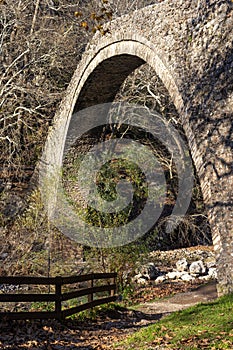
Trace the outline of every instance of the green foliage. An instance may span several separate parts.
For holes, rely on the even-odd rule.
[[[109,304],[105,304],[97,306],[91,309],[85,310],[78,313],[70,316],[69,318],[77,321],[81,321],[96,320],[99,316],[106,315],[110,312],[118,309],[118,304],[114,303],[107,303]]]
[[[176,350],[188,349],[192,350],[205,348],[206,349],[232,349],[233,337],[232,325],[233,323],[233,294],[223,297],[211,303],[203,303],[189,308],[185,310],[173,313],[159,322],[137,332],[126,340],[123,345],[125,350],[137,349],[144,350],[152,349],[156,346]]]
[[[133,201],[124,209],[118,212],[116,207],[114,213],[105,213],[88,205],[87,208],[79,210],[79,215],[81,215],[84,220],[94,226],[107,227],[118,227],[126,224],[140,213],[140,211],[143,207],[143,204],[147,197],[147,187],[145,181],[144,176],[140,170],[135,164],[127,162],[124,160],[120,160],[114,161],[114,160],[104,165],[98,175],[96,181],[96,185],[98,189],[99,195],[104,200],[109,202],[117,198],[116,185],[122,180],[128,181],[132,184],[134,195]]]
[[[133,200],[127,207],[122,210],[118,210],[114,207],[115,213],[106,213],[91,206],[83,203],[81,196],[77,195],[79,192],[78,179],[79,181],[79,168],[82,158],[76,148],[75,152],[72,150],[67,156],[64,168],[64,177],[63,179],[68,198],[77,211],[79,216],[92,226],[101,227],[122,227],[121,236],[127,232],[127,223],[137,217],[142,209],[147,196],[147,187],[144,175],[137,165],[122,159],[113,159],[105,164],[100,170],[96,178],[96,185],[98,189],[99,195],[103,199],[110,202],[117,197],[116,187],[119,182],[124,181],[130,182],[133,189]],[[131,288],[131,278],[134,274],[139,264],[142,263],[144,255],[148,252],[148,248],[150,244],[149,240],[144,237],[130,244],[122,246],[106,248],[94,247],[84,247],[84,253],[86,262],[90,271],[99,272],[118,272],[118,285],[120,293],[124,293],[126,288]],[[73,154],[78,153],[76,158]],[[88,173],[84,174],[88,177]]]
[[[88,321],[92,320],[92,321],[96,320],[99,316],[103,316],[108,314],[108,313],[113,311],[113,312],[119,308],[122,308],[116,303],[108,303],[106,304],[100,305],[80,312],[72,315],[68,317],[69,319],[80,322],[81,321]],[[29,311],[36,311],[45,312],[54,311],[54,303],[52,302],[35,302],[31,303],[30,307],[28,307]],[[72,299],[66,302],[62,309],[63,310],[77,306],[83,303],[87,302],[87,300],[83,300],[79,299]]]
[[[45,312],[55,311],[54,310],[54,303],[52,302],[34,302],[32,303],[31,303],[30,307],[30,311]]]
[[[148,250],[147,243],[142,240],[124,246],[108,248],[97,248],[93,247],[86,249],[85,254],[85,259],[89,267],[90,271],[107,272],[118,272],[118,279],[117,283],[118,287],[118,293],[121,294],[128,293],[132,287],[131,282],[131,278],[134,274],[139,264],[143,262],[143,258],[147,251]]]

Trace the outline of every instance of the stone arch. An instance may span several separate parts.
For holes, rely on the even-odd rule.
[[[156,53],[156,47],[144,37],[140,37],[131,33],[132,37],[131,39],[117,35],[114,39],[107,39],[103,38],[96,49],[87,54],[78,65],[64,98],[55,116],[53,127],[48,137],[45,154],[52,154],[54,164],[61,165],[62,157],[67,132],[73,113],[85,108],[98,104],[112,101],[119,88],[127,76],[134,70],[144,63],[148,63],[155,71],[167,89],[173,101],[178,113],[182,114],[184,107],[182,95],[178,88],[171,72]],[[54,149],[61,150],[55,152]],[[58,137],[54,138],[55,133]]]
[[[112,101],[120,85],[131,72],[145,62],[152,66],[168,91],[178,112],[181,116],[191,152],[200,180],[204,199],[209,212],[209,220],[212,226],[213,242],[217,253],[219,281],[220,285],[219,292],[233,291],[233,276],[231,246],[232,232],[227,236],[220,232],[224,225],[221,220],[228,220],[226,227],[230,227],[231,218],[229,212],[231,206],[228,200],[230,195],[223,196],[223,202],[217,205],[215,192],[221,190],[223,182],[220,183],[219,179],[213,179],[213,170],[207,170],[209,158],[206,154],[203,159],[204,149],[208,143],[205,139],[205,132],[200,128],[196,131],[200,132],[200,143],[195,134],[193,121],[195,113],[200,113],[201,118],[206,112],[200,107],[203,102],[203,97],[199,93],[201,89],[196,81],[196,87],[188,80],[195,81],[195,74],[200,74],[201,78],[205,76],[204,67],[205,63],[212,64],[210,54],[204,59],[203,70],[195,64],[191,68],[181,55],[187,46],[186,37],[180,39],[180,48],[178,53],[173,42],[166,42],[162,33],[155,38],[149,35],[147,29],[147,36],[140,34],[141,29],[130,31],[124,27],[125,31],[118,30],[112,35],[103,38],[97,35],[88,48],[77,68],[77,69],[68,88],[67,93],[56,115],[53,127],[49,135],[45,148],[43,163],[49,166],[59,166],[62,162],[62,156],[66,137],[73,111],[77,111],[95,104]],[[191,15],[195,15],[194,3],[190,2]],[[208,87],[207,92],[210,96],[215,94]],[[173,8],[173,1],[168,1],[167,5]],[[190,100],[190,91],[193,91],[193,100]],[[227,183],[232,184],[231,174]],[[144,11],[146,15],[151,16],[151,12]],[[128,19],[122,22],[125,27]],[[182,18],[181,9],[178,15]],[[229,273],[226,278],[226,268]],[[208,76],[215,80],[217,77]],[[214,192],[210,185],[214,185]],[[159,8],[154,6],[156,12]],[[179,36],[175,39],[179,41]],[[205,85],[208,86],[208,80]],[[206,123],[208,127],[208,118]],[[230,121],[229,116],[228,125]]]
[[[94,105],[105,103],[113,101],[120,87],[129,74],[144,63],[148,63],[155,71],[168,91],[178,112],[182,115],[184,108],[183,99],[178,89],[175,81],[169,69],[163,63],[159,56],[155,55],[156,48],[144,38],[136,38],[134,33],[134,40],[126,39],[115,41],[104,40],[105,44],[98,48],[98,52],[93,54],[86,60],[86,64],[82,72],[78,66],[73,78],[71,85],[73,85],[73,89],[72,93],[73,99],[69,109],[65,107],[62,118],[60,113],[58,122],[64,122],[66,119],[66,125],[63,129],[60,125],[59,130],[63,130],[62,135],[55,141],[60,143],[60,155],[62,155],[65,144],[67,130],[71,122],[74,113]],[[187,119],[187,123],[184,123],[185,132],[189,134],[189,139],[194,139]],[[200,160],[200,156],[197,158],[197,147],[192,143],[191,153],[195,148],[194,160]],[[58,143],[55,148],[58,150]],[[64,104],[68,103],[64,100]],[[186,120],[184,115],[183,120]]]

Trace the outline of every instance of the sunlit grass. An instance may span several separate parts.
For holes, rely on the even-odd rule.
[[[166,317],[157,323],[141,330],[128,338],[120,345],[126,350],[145,350],[154,349],[158,346],[162,346],[163,348],[176,350],[181,349],[233,349],[233,294],[225,296],[211,303],[199,304],[182,311],[176,312]]]

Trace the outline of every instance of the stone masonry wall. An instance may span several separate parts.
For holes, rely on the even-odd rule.
[[[217,255],[219,287],[219,294],[233,291],[233,177],[233,55],[233,5],[232,1],[210,0],[167,0],[160,4],[152,5],[120,18],[108,24],[110,33],[103,37],[99,33],[95,36],[88,46],[68,88],[66,96],[57,112],[53,128],[50,133],[46,147],[46,162],[60,164],[68,126],[73,112],[94,104],[112,101],[119,87],[126,77],[136,68],[145,62],[149,63],[154,69],[165,85],[183,121],[183,126],[187,136],[191,152],[199,177],[211,225],[214,245]]]

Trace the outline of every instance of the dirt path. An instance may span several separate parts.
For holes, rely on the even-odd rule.
[[[195,290],[183,293],[179,293],[175,295],[164,300],[154,302],[150,303],[150,302],[144,304],[139,307],[140,311],[149,314],[158,314],[160,313],[165,314],[180,310],[196,304],[202,302],[207,302],[217,298],[216,283],[212,282],[205,285],[200,286],[197,288]]]
[[[86,350],[96,350],[113,349],[112,344],[121,340],[130,334],[157,321],[162,317],[174,311],[182,309],[200,302],[204,302],[212,300],[217,297],[215,282],[207,285],[201,286],[194,290],[183,293],[179,293],[171,297],[151,303],[147,302],[132,310],[121,308],[110,312],[101,316],[94,322],[80,322],[68,320],[62,325],[56,321],[14,322],[0,324],[0,349],[12,349],[10,350],[27,349],[34,350],[38,349],[53,350],[51,349]],[[125,350],[118,346],[117,350]]]

